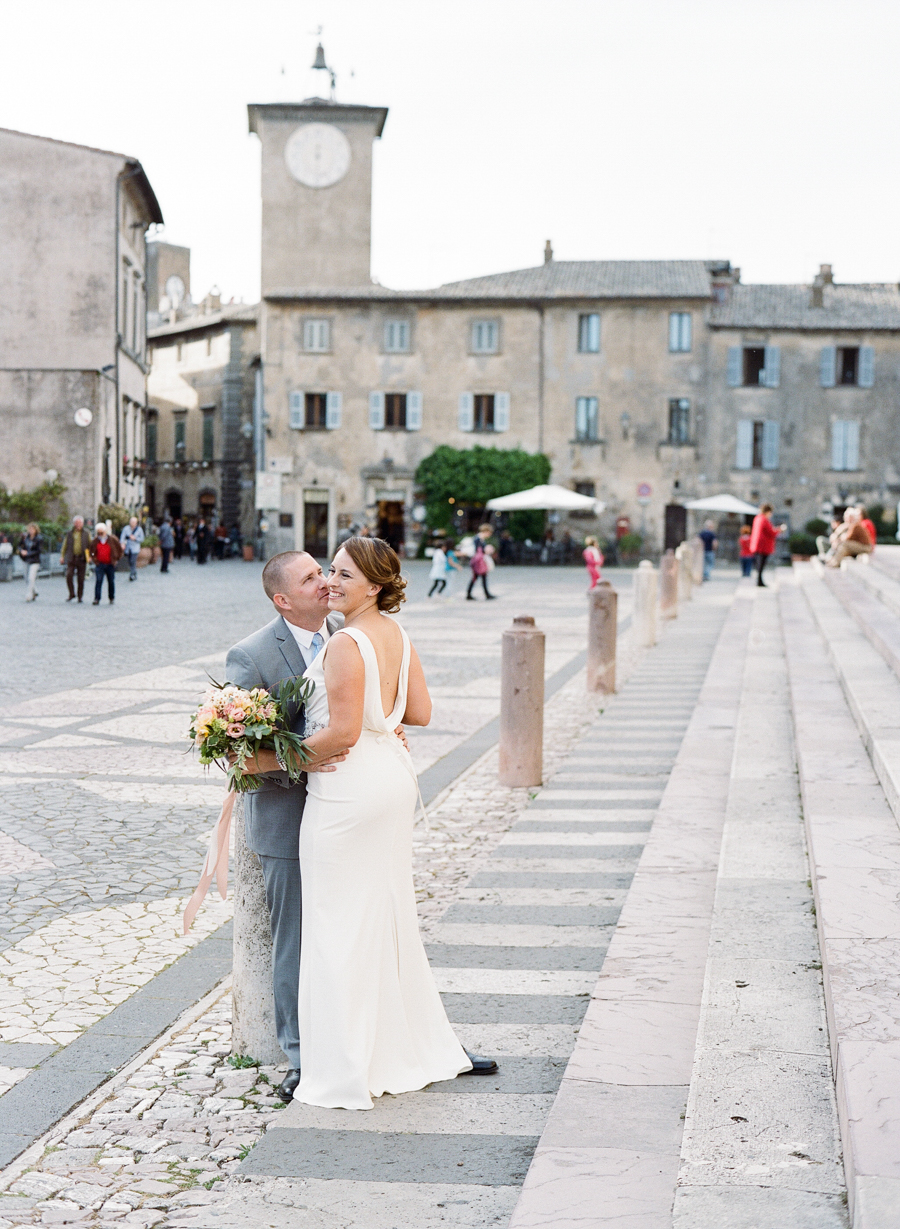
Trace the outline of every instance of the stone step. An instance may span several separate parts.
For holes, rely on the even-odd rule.
[[[796,584],[783,584],[779,595],[787,654],[796,748],[823,969],[824,988],[853,1229],[880,1229],[900,1223],[900,1153],[897,1143],[900,1120],[900,904],[900,829],[879,780],[884,781],[882,731],[897,720],[897,681],[826,587],[795,567]],[[890,694],[879,685],[886,681],[895,690]]]
[[[800,565],[796,570],[797,579],[805,596],[815,624],[823,638],[827,654],[841,687],[875,771],[894,814],[900,823],[900,739],[898,735],[898,714],[900,710],[900,679],[891,669],[886,669],[884,659],[839,601],[828,584],[822,583],[811,570]]]
[[[897,676],[900,677],[900,625],[897,617],[900,612],[900,602],[897,610],[881,599],[881,592],[873,593],[867,582],[870,569],[862,568],[855,571],[826,571],[824,577],[826,584],[872,645],[881,655]],[[885,587],[889,585],[900,594],[900,584],[879,578],[877,584]],[[888,590],[888,595],[893,603],[895,595]]]

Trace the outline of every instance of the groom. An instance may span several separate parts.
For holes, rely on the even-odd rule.
[[[261,863],[271,924],[276,1037],[291,1066],[277,1091],[283,1101],[290,1101],[300,1078],[298,999],[301,926],[301,883],[299,859],[299,830],[306,797],[306,781],[293,782],[279,766],[273,752],[262,751],[258,757],[262,769],[268,767],[261,788],[244,796],[246,844]],[[290,551],[276,555],[267,562],[261,576],[265,593],[275,606],[276,618],[229,650],[226,660],[226,680],[246,689],[257,687],[270,688],[284,679],[302,675],[333,632],[343,624],[342,614],[328,614],[328,585],[319,564],[306,552]],[[345,752],[310,764],[306,771],[334,771],[334,764],[346,758]],[[299,708],[292,726],[296,733],[304,734],[304,712]]]

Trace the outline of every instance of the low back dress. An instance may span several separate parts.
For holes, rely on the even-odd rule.
[[[411,757],[394,732],[406,709],[410,653],[409,637],[401,626],[403,653],[395,705],[390,715],[383,714],[378,663],[373,644],[364,632],[350,627],[335,633],[304,674],[316,686],[307,706],[307,736],[328,725],[329,715],[323,660],[337,635],[348,635],[357,643],[365,668],[364,714],[361,737],[335,772],[310,774],[300,836],[303,924],[300,969],[299,1011],[301,1079],[293,1099],[316,1106],[371,1109],[374,1097],[416,1090],[471,1069],[471,1062],[450,1027],[420,938],[412,874],[412,835],[418,789]]]

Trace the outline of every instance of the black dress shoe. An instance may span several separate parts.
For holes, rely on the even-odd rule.
[[[293,1099],[293,1094],[299,1083],[301,1075],[300,1069],[289,1069],[285,1077],[276,1090],[276,1094],[283,1102],[288,1103]]]
[[[493,1074],[499,1070],[496,1060],[489,1058],[477,1056],[465,1051],[472,1064],[472,1070],[461,1074],[486,1075]]]

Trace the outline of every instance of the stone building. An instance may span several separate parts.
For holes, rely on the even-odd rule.
[[[237,523],[246,537],[255,534],[254,481],[254,406],[259,375],[259,349],[256,306],[223,304],[215,290],[196,306],[191,302],[189,250],[159,243],[149,244],[150,267],[156,276],[149,293],[156,310],[150,314],[148,401],[146,452],[147,474],[147,503],[155,517],[210,518],[223,521],[229,529]]]
[[[900,491],[900,288],[897,284],[835,284],[830,265],[823,265],[811,285],[732,285],[710,313],[706,389],[707,419],[701,444],[705,492],[719,487],[754,502],[768,500],[796,526],[852,502],[895,504]]]
[[[100,502],[116,501],[137,509],[143,504],[143,450],[146,398],[146,232],[151,224],[163,222],[159,205],[139,161],[128,156],[0,128],[0,308],[0,420],[4,447],[0,452],[0,480],[9,488],[32,488],[55,470],[66,486],[69,507],[93,517]]]
[[[543,265],[417,291],[393,291],[372,282],[369,272],[372,143],[384,132],[386,110],[312,99],[298,104],[250,105],[250,126],[262,144],[262,287],[260,340],[263,430],[258,433],[258,465],[267,471],[256,500],[278,530],[269,549],[298,545],[324,556],[333,549],[338,528],[364,521],[395,544],[414,550],[421,534],[415,476],[417,465],[441,443],[463,448],[478,443],[547,453],[554,481],[601,499],[607,507],[599,521],[577,520],[570,528],[612,536],[617,525],[640,530],[651,552],[678,543],[694,526],[684,506],[692,498],[728,491],[758,503],[767,498],[796,526],[851,497],[888,500],[900,491],[894,350],[900,343],[900,293],[897,286],[837,286],[825,265],[812,286],[745,286],[727,260],[558,262],[547,243]]]

